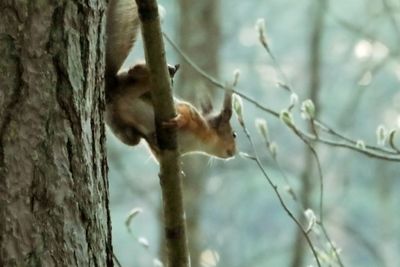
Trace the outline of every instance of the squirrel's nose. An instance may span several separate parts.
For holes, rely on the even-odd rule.
[[[226,152],[229,157],[233,156],[235,153],[234,149],[227,149],[227,151]]]

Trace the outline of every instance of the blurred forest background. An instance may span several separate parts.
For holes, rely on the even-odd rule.
[[[291,94],[277,83],[290,84],[300,100],[292,110],[296,126],[308,132],[313,132],[299,114],[301,102],[306,99],[312,99],[315,105],[317,118],[355,140],[362,140],[367,144],[377,146],[376,128],[382,124],[387,130],[400,128],[400,2],[392,0],[256,0],[250,1],[228,0],[177,1],[159,0],[166,12],[163,24],[164,30],[194,62],[224,83],[232,82],[234,69],[241,70],[237,90],[255,99],[263,105],[279,112],[290,105]],[[298,228],[281,206],[273,190],[254,161],[239,156],[227,161],[192,155],[183,159],[185,203],[192,266],[248,267],[269,266],[316,266],[310,249],[304,241]],[[400,267],[400,172],[399,163],[368,157],[354,150],[330,146],[316,142],[314,146],[321,162],[324,181],[324,220],[327,231],[338,249],[344,266]],[[108,151],[114,252],[123,266],[160,266],[156,259],[163,259],[160,207],[161,203],[157,166],[144,144],[133,148],[123,145],[108,131]],[[262,163],[290,209],[306,228],[309,222],[304,215],[304,209],[312,209],[318,219],[320,186],[315,159],[308,148],[281,120],[258,109],[244,100],[243,112],[245,121],[257,148]],[[174,84],[174,95],[193,102],[206,92],[212,95],[215,106],[219,107],[223,93],[194,71],[166,41],[167,59],[171,64],[182,63]],[[327,241],[316,225],[309,234],[323,266],[339,266]],[[255,127],[256,118],[266,119],[270,138],[277,147],[276,162]],[[255,23],[260,18],[265,18],[267,42],[282,70],[283,76],[259,41]],[[255,155],[235,117],[231,120],[238,135],[237,142],[239,151]],[[140,40],[125,64],[130,65],[144,57]],[[125,222],[130,211],[138,207],[143,211],[131,221],[128,228]],[[298,196],[295,202],[291,196],[289,187]],[[396,141],[400,146],[400,137]]]

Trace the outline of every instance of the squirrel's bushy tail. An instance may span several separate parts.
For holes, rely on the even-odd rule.
[[[106,76],[111,77],[116,76],[124,61],[127,57],[135,41],[139,25],[139,21],[136,3],[134,0],[110,0],[107,13],[106,33],[107,37],[106,44]]]

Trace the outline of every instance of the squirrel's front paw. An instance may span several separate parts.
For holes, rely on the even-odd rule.
[[[183,127],[186,123],[186,119],[180,114],[177,115],[177,116],[167,121],[163,122],[162,121],[162,126],[166,128],[176,128],[178,129]]]

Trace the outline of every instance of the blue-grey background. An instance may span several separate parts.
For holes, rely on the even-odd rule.
[[[382,124],[388,129],[400,128],[400,63],[399,50],[400,2],[388,1],[391,10],[385,10],[381,0],[331,0],[324,15],[325,22],[322,46],[321,85],[319,93],[319,118],[354,139],[361,139],[370,144],[376,145],[376,127]],[[288,266],[292,255],[296,227],[281,207],[277,198],[254,162],[238,156],[230,161],[210,160],[204,184],[205,195],[201,204],[201,239],[204,262],[197,266],[247,267],[270,266]],[[322,163],[325,185],[324,205],[327,229],[341,253],[345,265],[371,267],[381,266],[396,267],[400,265],[400,165],[370,158],[346,149],[318,145],[317,149]],[[290,94],[275,85],[282,80],[265,51],[258,42],[255,24],[258,18],[265,18],[268,43],[301,101],[307,97],[309,70],[308,65],[311,28],[310,11],[317,0],[256,0],[250,1],[222,0],[220,16],[223,37],[220,46],[220,74],[218,78],[223,82],[232,81],[234,69],[241,69],[238,90],[257,99],[260,103],[278,111],[288,106]],[[161,201],[157,165],[145,145],[130,147],[123,145],[108,131],[108,152],[114,252],[123,266],[153,266],[153,258],[159,258],[160,210]],[[299,177],[304,164],[304,144],[278,119],[262,112],[244,100],[244,117],[257,146],[264,165],[292,210],[297,216],[298,207],[284,190],[286,185],[276,165],[269,157],[254,125],[255,118],[264,118],[268,122],[271,137],[278,146],[278,160],[295,191],[299,189]],[[159,1],[167,11],[163,24],[164,30],[175,40],[178,15],[176,1]],[[251,148],[234,118],[233,124],[238,134],[238,149],[252,155]],[[144,57],[140,41],[127,61],[127,66]],[[125,221],[132,208],[140,208],[144,211],[134,218],[130,226],[131,234],[126,230]],[[312,179],[314,188],[312,209],[318,211],[318,178],[315,174]],[[171,47],[166,43],[168,61],[175,63],[179,57]],[[306,129],[297,105],[293,111],[296,124]],[[307,247],[306,266],[315,264]],[[316,246],[323,248],[326,241],[316,238]],[[144,237],[150,245],[147,249],[139,240]],[[198,52],[207,57],[207,49]]]

